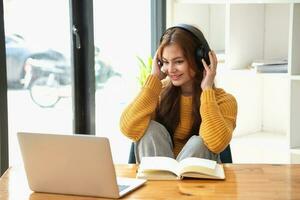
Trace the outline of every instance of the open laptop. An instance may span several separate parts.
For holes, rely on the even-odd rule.
[[[19,132],[17,134],[29,186],[32,191],[39,192],[65,194],[91,196],[113,198],[119,198],[133,190],[144,184],[146,180],[133,178],[117,178],[112,158],[109,140],[104,137],[81,135],[64,135],[52,134]]]

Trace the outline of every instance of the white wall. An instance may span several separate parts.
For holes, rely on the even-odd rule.
[[[226,17],[225,10],[225,5],[221,4],[218,4],[214,5],[210,5],[210,29],[210,33],[207,39],[210,44],[210,47],[215,50],[225,50],[225,15]]]
[[[234,69],[238,69],[245,68],[251,64],[254,59],[263,59],[263,52],[264,30],[264,6],[261,4],[234,4],[230,6],[230,10],[231,11],[227,12],[229,24],[226,34],[228,34],[225,50],[226,52],[226,61],[229,68]]]
[[[262,101],[263,102],[262,109],[262,129],[263,131],[279,133],[286,133],[287,128],[288,116],[288,87],[289,89],[288,81],[289,83],[288,77],[283,75],[269,74],[262,74],[263,84],[262,87],[263,92]]]
[[[287,59],[288,53],[288,49],[289,27],[289,4],[267,4],[265,7],[265,21],[264,50],[264,58],[283,58]]]
[[[230,93],[235,96],[238,106],[237,124],[234,135],[241,135],[261,131],[262,123],[262,102],[263,93],[262,88],[262,79],[249,71],[250,70],[226,70],[225,65],[219,65],[216,79],[216,83],[217,87],[222,87],[225,91]]]
[[[168,1],[167,20],[167,27],[175,25],[179,23],[186,23],[191,24],[197,26],[201,30],[208,41],[212,49],[219,50],[225,50],[225,4],[214,4],[216,5],[208,4],[179,3],[172,1]]]
[[[210,18],[210,10],[208,5],[196,4],[188,4],[174,3],[173,8],[174,8],[173,12],[176,13],[185,13],[179,15],[177,14],[173,15],[172,24],[170,25],[175,25],[179,23],[186,23],[198,26],[198,28],[202,31],[205,36],[209,36]]]

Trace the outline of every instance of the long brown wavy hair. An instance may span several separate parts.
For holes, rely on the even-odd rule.
[[[200,66],[200,70],[197,66],[196,57],[196,49],[201,45],[199,40],[195,36],[188,32],[180,28],[172,27],[167,29],[162,37],[157,53],[157,58],[162,61],[162,54],[165,47],[175,43],[181,47],[184,56],[187,61],[189,66],[195,73],[193,84],[192,111],[193,119],[193,123],[192,127],[190,131],[191,135],[196,135],[199,133],[199,129],[201,122],[200,109],[200,96],[202,92],[201,86],[201,82],[203,77],[203,72],[204,68]],[[173,138],[175,130],[179,123],[180,119],[180,100],[182,92],[180,86],[175,86],[169,81],[167,85],[163,89],[160,98],[160,102],[156,110],[156,118],[155,120],[164,125],[168,131],[173,141]]]

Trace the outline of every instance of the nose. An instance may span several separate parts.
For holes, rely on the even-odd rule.
[[[168,72],[171,73],[175,72],[177,70],[175,64],[173,63],[171,63],[166,67]]]

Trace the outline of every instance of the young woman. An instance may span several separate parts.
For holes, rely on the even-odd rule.
[[[143,156],[165,156],[175,158],[179,161],[187,157],[197,157],[215,160],[221,163],[219,154],[227,147],[231,140],[233,131],[236,125],[237,107],[237,103],[234,97],[223,90],[214,86],[214,80],[216,75],[217,61],[215,52],[211,51],[201,31],[193,26],[184,24],[179,26],[175,26],[167,29],[161,38],[160,44],[153,59],[152,70],[140,92],[134,100],[126,107],[121,116],[120,123],[120,129],[123,134],[135,142],[135,157],[138,164]]]

